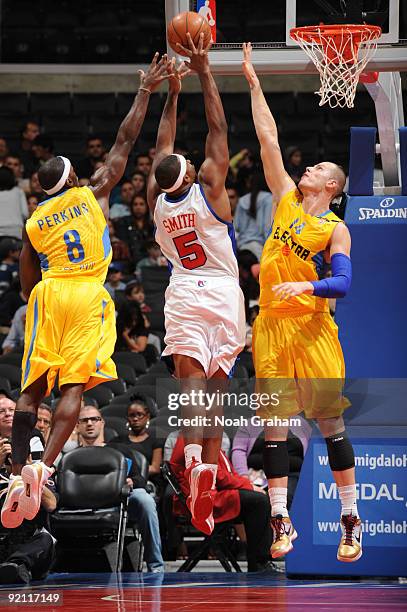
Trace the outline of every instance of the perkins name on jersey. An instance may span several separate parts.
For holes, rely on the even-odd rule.
[[[81,216],[89,213],[89,207],[84,203],[79,204],[81,205],[74,206],[53,214],[44,216],[43,218],[37,219],[37,224],[41,232],[46,224],[47,227],[52,227],[56,225],[64,223]]]

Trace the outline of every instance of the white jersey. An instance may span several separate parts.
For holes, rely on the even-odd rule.
[[[222,220],[216,214],[206,199],[201,185],[195,182],[186,194],[179,198],[173,200],[169,194],[158,195],[154,215],[156,230],[155,238],[172,268],[172,279],[203,276],[212,277],[228,276],[238,279],[238,267],[235,253],[236,247],[233,224]]]

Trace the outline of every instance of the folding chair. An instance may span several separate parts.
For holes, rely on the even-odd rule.
[[[201,560],[206,558],[209,550],[215,553],[216,557],[219,561],[226,572],[232,572],[232,567],[237,573],[242,571],[235,557],[230,549],[230,533],[233,528],[233,524],[228,521],[216,525],[211,535],[205,536],[203,541],[181,566],[177,571],[180,572],[190,572]],[[183,525],[190,525],[191,516],[186,503],[186,499],[173,472],[168,462],[164,462],[161,468],[161,472],[163,477],[182,504],[185,510],[185,517],[179,517],[178,524]]]

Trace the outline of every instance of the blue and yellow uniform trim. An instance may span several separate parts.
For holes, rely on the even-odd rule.
[[[25,346],[22,368],[22,389],[26,388],[48,371],[47,395],[52,389],[58,374],[60,386],[70,383],[83,383],[87,390],[105,380],[117,378],[115,366],[111,358],[116,341],[115,312],[114,304],[103,285],[111,258],[111,248],[108,229],[103,213],[91,190],[86,187],[70,189],[42,203],[28,221],[26,227],[30,242],[39,255],[42,271],[42,280],[34,287],[29,300],[26,317]]]

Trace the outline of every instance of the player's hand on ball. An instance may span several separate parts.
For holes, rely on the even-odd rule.
[[[304,294],[308,294],[312,295],[314,290],[313,285],[307,281],[302,282],[287,282],[272,286],[273,291],[278,299],[282,300],[281,301]]]
[[[250,42],[246,43],[243,43],[242,47],[244,56],[242,64],[243,72],[248,82],[251,89],[255,88],[255,87],[260,85],[259,81],[253,66],[251,58],[252,46]]]
[[[183,54],[189,57],[188,68],[197,72],[198,73],[202,73],[209,70],[209,65],[208,52],[211,46],[211,42],[205,47],[203,46],[204,40],[204,33],[200,33],[198,46],[196,48],[189,32],[187,32],[188,48],[183,47],[181,44],[177,43],[177,46]]]
[[[177,67],[175,63],[175,58],[173,58],[170,69],[169,74],[169,89],[172,93],[177,94],[181,91],[181,83],[182,79],[189,75],[191,71],[188,65],[183,62]]]
[[[137,71],[140,76],[140,84],[139,88],[153,92],[160,84],[164,80],[169,78],[169,71],[172,62],[168,58],[167,54],[164,54],[158,62],[159,53],[157,52],[154,56],[152,61],[146,73],[142,70]]]

